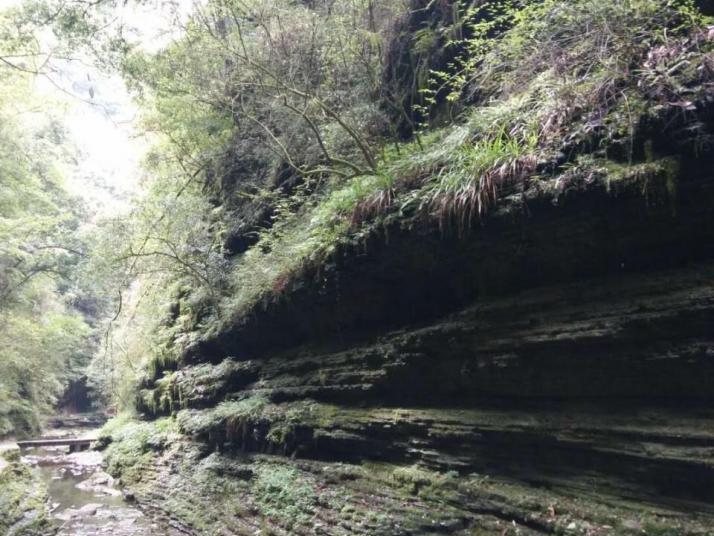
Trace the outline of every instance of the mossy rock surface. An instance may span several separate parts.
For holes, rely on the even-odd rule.
[[[7,464],[3,468],[0,464],[0,534],[8,536],[36,536],[50,533],[51,527],[49,519],[48,498],[46,485],[37,472],[23,464],[19,458],[19,451],[5,451],[0,454],[0,461],[4,460]]]
[[[252,241],[236,241],[230,286],[209,317],[181,319],[181,305],[176,312],[175,344],[153,361],[139,392],[140,421],[125,421],[106,431],[108,467],[150,508],[167,512],[187,531],[202,534],[583,534],[714,534],[714,437],[710,429],[714,374],[714,167],[714,40],[688,2],[552,0],[545,2],[496,2],[510,20],[490,36],[466,92],[472,95],[459,121],[391,152],[374,174],[323,183]],[[404,20],[389,60],[400,66],[417,47],[428,55],[445,40],[434,32],[450,26],[456,3],[419,1],[412,4],[422,9]],[[446,69],[453,50],[426,59]],[[400,81],[412,82],[418,74],[406,68]]]
[[[320,533],[332,535],[358,534],[373,535],[416,534],[501,535],[510,531],[523,535],[548,533],[581,535],[604,534],[675,534],[704,536],[712,534],[711,515],[679,511],[677,503],[645,503],[598,492],[584,481],[578,487],[533,487],[527,483],[484,473],[459,474],[455,471],[436,471],[420,464],[370,463],[343,463],[286,458],[281,456],[206,453],[202,445],[185,440],[172,442],[149,458],[132,458],[133,468],[117,474],[146,509],[168,513],[177,525],[190,534],[249,534],[259,530],[269,534],[314,534],[317,526]],[[121,459],[127,453],[121,446],[107,454],[111,467],[128,467]],[[118,442],[132,441],[129,435],[119,439],[121,432],[115,436]]]

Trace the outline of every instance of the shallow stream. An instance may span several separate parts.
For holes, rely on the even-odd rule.
[[[53,520],[59,529],[58,536],[83,536],[111,534],[117,536],[127,536],[155,534],[140,511],[123,500],[122,493],[115,486],[112,478],[101,470],[101,454],[94,452],[65,453],[66,447],[49,449],[32,449],[23,456],[25,463],[38,467],[48,485]]]
[[[112,477],[104,472],[101,467],[102,457],[101,453],[92,451],[68,453],[68,447],[56,447],[52,448],[30,449],[23,452],[23,460],[26,464],[38,468],[48,485],[53,521],[58,529],[57,536],[98,536],[102,535],[123,536],[156,536],[168,534],[142,514],[138,507],[125,500]]]

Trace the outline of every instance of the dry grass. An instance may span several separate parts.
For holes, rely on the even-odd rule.
[[[442,230],[445,231],[453,225],[460,235],[465,235],[475,220],[484,216],[491,205],[497,201],[500,191],[505,187],[522,184],[536,169],[537,161],[534,142],[530,145],[523,145],[515,139],[502,136],[493,140],[481,142],[463,147],[458,158],[454,159],[455,165],[444,167],[428,187],[422,205],[430,214],[436,217]]]

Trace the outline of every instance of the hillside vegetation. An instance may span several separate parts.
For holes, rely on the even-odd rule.
[[[714,534],[711,410],[714,301],[714,3],[701,0],[208,0],[174,8],[172,23],[158,39],[142,41],[122,20],[126,3],[46,0],[8,11],[2,26],[1,73],[9,86],[0,96],[0,436],[35,431],[70,383],[85,374],[99,405],[118,411],[98,440],[108,470],[147,514],[186,534],[342,535]],[[71,54],[122,78],[139,109],[136,127],[149,142],[131,209],[102,217],[69,194],[64,181],[79,157],[63,135],[61,114],[31,113],[37,94],[22,88]],[[42,58],[40,42],[52,34],[57,58]]]
[[[466,238],[495,212],[527,213],[529,204],[540,198],[558,199],[573,189],[604,187],[616,197],[621,190],[640,190],[645,203],[665,203],[675,198],[682,160],[695,159],[710,146],[708,114],[712,72],[711,40],[704,17],[693,2],[636,0],[625,2],[574,1],[395,4],[345,1],[305,5],[288,2],[210,2],[198,9],[187,24],[185,36],[155,55],[128,51],[121,66],[145,106],[147,127],[160,133],[163,140],[146,159],[153,180],[148,195],[127,226],[124,250],[145,290],[136,292],[137,309],[124,309],[125,317],[136,324],[122,328],[130,351],[116,362],[127,385],[121,397],[128,400],[145,370],[156,379],[164,367],[172,368],[205,341],[211,341],[269,303],[280,300],[309,281],[317,283],[338,263],[403,230],[434,227],[445,237]]]
[[[98,317],[102,301],[95,293],[91,283],[82,278],[88,249],[88,227],[81,222],[89,213],[77,198],[68,193],[64,183],[63,170],[75,155],[75,149],[66,141],[60,104],[56,103],[55,114],[41,112],[41,103],[30,87],[30,75],[5,66],[1,73],[4,86],[0,96],[0,327],[0,436],[37,432],[44,417],[53,412],[68,383],[82,376],[93,353],[90,324]],[[13,19],[0,20],[0,29],[6,32]],[[17,52],[7,40],[4,44]]]
[[[711,475],[707,456],[697,446],[711,442],[705,429],[711,308],[710,265],[668,273],[709,259],[713,50],[707,3],[650,0],[608,1],[364,2],[208,1],[195,9],[182,36],[154,55],[127,47],[120,62],[123,73],[143,105],[145,123],[161,140],[146,158],[152,184],[125,230],[124,254],[137,281],[112,331],[123,351],[110,359],[122,384],[108,394],[140,416],[115,422],[105,432],[109,464],[151,508],[171,512],[186,530],[201,533],[325,534],[636,534],[708,534]],[[678,407],[686,402],[700,409],[690,414]],[[202,490],[198,507],[190,489]],[[170,472],[157,459],[176,464]]]

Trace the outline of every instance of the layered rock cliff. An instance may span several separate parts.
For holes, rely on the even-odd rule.
[[[594,184],[549,198],[535,192],[527,215],[503,209],[467,238],[445,239],[435,233],[403,233],[301,287],[191,351],[184,366],[147,384],[141,394],[146,414],[176,414],[165,424],[174,441],[148,436],[140,463],[121,472],[122,458],[110,449],[110,461],[142,500],[172,512],[179,524],[199,533],[246,533],[267,525],[274,533],[379,534],[562,532],[573,533],[710,533],[714,492],[711,419],[714,342],[713,180],[702,163],[677,179],[677,196],[653,202],[642,196],[640,179],[609,191]],[[168,489],[171,499],[167,505],[160,500]]]
[[[714,534],[714,432],[711,428],[714,369],[714,162],[708,141],[713,124],[711,86],[703,63],[684,103],[665,99],[627,123],[626,137],[607,138],[597,127],[580,128],[594,118],[583,110],[559,118],[568,134],[558,138],[558,149],[529,164],[520,156],[486,213],[460,226],[454,207],[424,215],[434,198],[390,211],[355,242],[336,246],[330,256],[272,280],[270,290],[230,308],[212,325],[194,326],[176,347],[175,360],[155,363],[140,386],[137,405],[145,420],[107,429],[105,440],[110,471],[120,476],[140,502],[189,534]],[[420,196],[419,186],[394,187],[389,196]],[[422,172],[449,173],[448,157],[443,165]],[[688,40],[702,48],[707,36]]]

